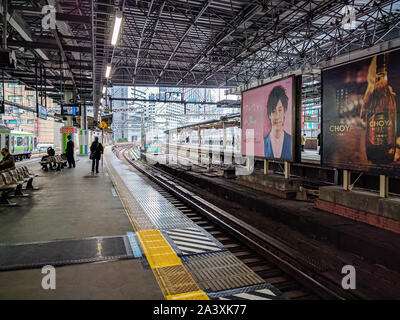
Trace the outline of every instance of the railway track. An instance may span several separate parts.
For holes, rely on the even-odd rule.
[[[303,260],[298,263],[304,266],[304,259],[299,254],[276,239],[264,234],[259,234],[256,229],[243,222],[195,195],[190,192],[185,192],[184,188],[166,178],[167,174],[155,168],[138,161],[132,161],[131,156],[128,156],[128,150],[133,146],[118,146],[113,149],[119,159],[132,166],[161,194],[171,202],[178,209],[195,223],[205,229],[227,249],[268,283],[272,284],[288,297],[295,300],[356,299],[360,298],[341,289],[332,284],[322,283],[319,276],[313,277],[313,270],[305,272],[290,262],[294,259]]]

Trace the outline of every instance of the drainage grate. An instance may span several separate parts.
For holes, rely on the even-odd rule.
[[[156,278],[162,290],[165,297],[167,297],[181,294],[193,292],[197,292],[201,290],[191,275],[182,264],[177,266],[175,266],[160,268],[156,268],[153,270]]]
[[[81,239],[61,240],[45,242],[8,245],[0,245],[0,270],[11,270],[31,268],[39,268],[45,265],[66,265],[102,261],[135,258],[129,245],[129,239],[125,236],[118,236],[114,237],[100,237]]]
[[[201,289],[207,292],[212,292],[265,283],[262,278],[261,278],[242,262],[229,252],[221,252],[217,253],[210,253],[193,256],[185,256],[181,258],[184,264],[195,280],[199,285]]]

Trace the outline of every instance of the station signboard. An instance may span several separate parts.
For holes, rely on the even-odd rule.
[[[314,116],[306,115],[304,117],[304,122],[309,122],[318,123],[319,121],[319,120],[318,116]]]
[[[292,76],[287,78],[248,90],[242,93],[242,108],[241,113],[242,117],[241,121],[242,127],[242,154],[246,156],[252,156],[270,159],[277,159],[287,161],[293,161],[294,157],[295,115],[295,92],[294,88],[295,84],[294,77]]]
[[[47,118],[47,108],[44,106],[38,103],[38,109],[37,107],[38,112],[37,114],[39,118],[46,120]]]
[[[81,105],[79,104],[65,104],[61,106],[61,114],[67,116],[81,116]]]
[[[369,57],[343,65],[322,70],[322,163],[326,166],[392,176],[400,176],[400,107],[400,63],[400,50],[396,50]]]

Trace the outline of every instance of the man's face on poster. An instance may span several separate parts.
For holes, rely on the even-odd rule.
[[[278,100],[278,102],[276,106],[268,116],[271,123],[272,129],[274,131],[282,131],[285,119],[286,112],[281,100]]]

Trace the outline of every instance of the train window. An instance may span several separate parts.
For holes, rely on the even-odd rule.
[[[23,151],[28,151],[29,147],[29,136],[25,136],[27,137],[24,137],[24,144],[25,148],[24,148],[25,150]]]
[[[22,137],[17,137],[17,141],[16,145],[19,146],[23,145],[23,141]]]

